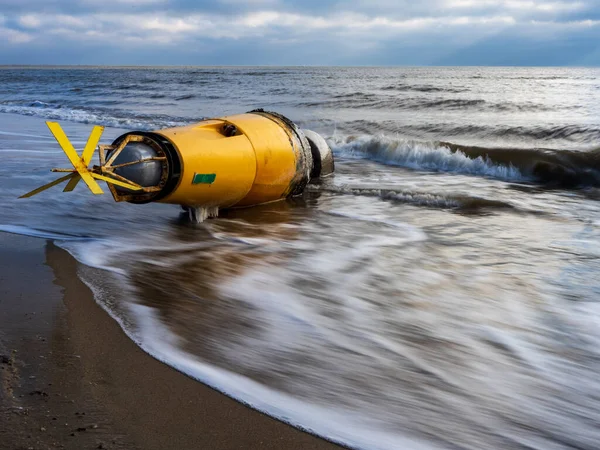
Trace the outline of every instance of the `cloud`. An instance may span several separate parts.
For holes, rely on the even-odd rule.
[[[596,1],[490,0],[426,0],[422,1],[360,0],[349,2],[307,0],[301,3],[284,0],[217,0],[212,2],[185,0],[82,0],[73,3],[67,0],[0,0],[5,12],[0,18],[0,37],[9,44],[0,49],[0,60],[11,63],[34,62],[44,52],[52,54],[59,63],[115,63],[131,62],[131,57],[149,59],[141,63],[154,64],[179,62],[184,64],[239,63],[285,63],[293,55],[295,64],[430,64],[484,44],[498,52],[502,47],[499,43],[535,39],[536,45],[556,45],[556,40],[592,40],[580,58],[587,61],[599,44],[600,8]],[[507,46],[502,51],[510,62],[511,48]],[[522,53],[513,48],[514,55]]]
[[[31,15],[26,15],[19,17],[18,22],[20,25],[26,28],[37,28],[41,25],[41,21],[37,16],[33,15],[29,14]]]
[[[29,42],[33,40],[33,36],[23,32],[9,28],[4,27],[0,25],[0,40],[8,44],[8,45],[13,44],[21,44]]]
[[[579,11],[586,8],[586,3],[578,1],[573,2],[557,1],[509,0],[449,0],[445,3],[445,7],[451,9],[471,9],[485,10],[494,9],[502,9],[511,11],[552,13],[570,11]]]
[[[249,37],[263,37],[270,39],[284,37],[303,37],[320,33],[324,35],[329,33],[360,34],[370,33],[372,39],[376,40],[404,33],[424,33],[442,30],[455,33],[465,27],[470,27],[472,32],[478,29],[487,33],[492,28],[497,29],[515,24],[515,19],[510,16],[489,16],[423,17],[396,20],[384,17],[370,17],[362,14],[342,13],[330,16],[316,16],[270,11],[261,11],[230,17],[219,15],[195,14],[182,17],[151,13],[133,14],[120,14],[104,13],[74,16],[63,14],[28,14],[17,17],[15,21],[24,29],[38,30],[36,38],[42,41],[46,40],[44,36],[60,34],[67,36],[72,35],[74,41],[81,39],[93,39],[109,45],[116,45],[125,41],[140,41],[169,43],[176,44],[184,40],[207,38],[214,39],[239,39]]]

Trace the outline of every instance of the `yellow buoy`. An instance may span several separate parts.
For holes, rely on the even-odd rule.
[[[101,194],[102,190],[95,180],[106,181],[116,202],[126,201],[134,203],[162,202],[182,205],[194,220],[199,221],[218,214],[219,209],[256,205],[274,201],[302,193],[310,179],[331,174],[334,169],[332,152],[322,137],[311,131],[304,132],[288,119],[276,113],[257,110],[248,113],[207,120],[187,126],[147,132],[129,132],[119,137],[110,145],[99,145],[100,166],[88,167],[104,128],[95,126],[83,152],[79,157],[58,123],[46,122],[72,164],[74,169],[52,169],[58,172],[71,172],[68,175],[22,196],[29,197],[69,179],[64,191],[72,191],[81,178],[94,194]]]

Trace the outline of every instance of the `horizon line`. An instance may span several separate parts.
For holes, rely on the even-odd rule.
[[[153,65],[141,64],[129,64],[125,65],[121,64],[0,64],[0,68],[18,68],[49,67],[66,68],[70,67],[93,68],[464,68],[572,68],[600,68],[600,65],[491,65],[475,65],[467,64],[457,65],[445,64],[403,65],[399,64],[391,65],[330,65],[314,64],[292,65],[260,64],[242,64],[238,65],[216,64],[197,65],[191,64],[157,64]]]

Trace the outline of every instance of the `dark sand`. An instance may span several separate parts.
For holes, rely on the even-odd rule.
[[[249,408],[153,359],[127,338],[116,322],[96,304],[89,290],[76,276],[77,262],[66,252],[48,241],[0,232],[0,449],[155,449],[322,449],[339,447],[282,423]]]

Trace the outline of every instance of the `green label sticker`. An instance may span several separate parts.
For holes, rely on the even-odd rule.
[[[192,182],[192,184],[211,184],[215,181],[216,177],[216,174],[205,174],[195,173]]]

